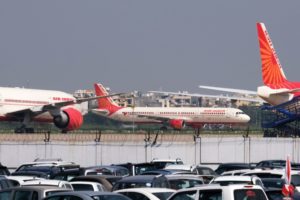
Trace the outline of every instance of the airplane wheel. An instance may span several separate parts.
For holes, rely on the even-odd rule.
[[[34,133],[34,128],[25,128],[25,132],[28,133]]]
[[[14,131],[14,132],[19,134],[24,133],[25,133],[25,132],[24,128],[16,128]]]

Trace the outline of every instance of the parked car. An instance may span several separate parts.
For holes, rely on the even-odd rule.
[[[285,183],[285,179],[281,178],[261,178],[261,180],[263,184],[265,189],[269,189],[267,188],[274,189],[279,189],[281,190]]]
[[[175,192],[176,190],[164,188],[128,188],[130,189],[125,189],[114,191],[114,192],[125,195],[126,196],[133,200],[167,200],[169,196]]]
[[[256,185],[237,185],[239,184],[233,185],[223,186],[211,184],[212,185],[203,185],[198,187],[183,189],[179,190],[171,195],[168,200],[190,200],[194,199],[201,200],[268,200],[268,199],[264,191],[260,186]]]
[[[63,192],[55,194],[43,199],[44,200],[130,200],[129,198],[121,194],[109,192],[102,192],[84,191],[74,191],[72,192]]]
[[[262,182],[260,178],[255,176],[218,176],[220,177],[215,177],[215,178],[211,180],[210,184],[230,185],[235,184],[241,184],[254,185],[258,185],[262,187],[264,187]]]
[[[14,186],[20,186],[29,181],[42,180],[46,180],[43,178],[41,178],[33,176],[7,176],[7,179],[11,180],[11,182],[12,182]]]
[[[75,192],[76,191],[99,191],[103,192],[107,190],[106,189],[102,184],[96,182],[86,181],[72,181],[74,182],[70,182],[70,183],[72,186]]]
[[[74,178],[70,180],[70,183],[79,181],[83,181],[96,182],[101,184],[105,189],[105,191],[111,191],[112,189],[112,185],[107,179],[105,176],[89,175],[85,176],[80,176],[74,177]]]
[[[201,175],[203,179],[204,183],[209,183],[211,179],[215,177],[217,174],[210,168],[205,166],[195,165],[169,165],[164,169],[171,170],[186,170],[192,172],[194,174]]]
[[[67,181],[55,180],[42,179],[38,180],[34,179],[36,180],[31,180],[23,182],[22,185],[23,186],[53,186],[57,187],[64,188],[68,189],[73,190],[73,189],[72,185],[68,182]]]
[[[151,187],[166,188],[170,188],[169,182],[165,176],[161,175],[155,176],[157,175],[136,175],[138,176],[133,176],[125,177],[122,179],[116,182],[114,186],[113,187],[112,191],[129,188],[146,187]]]
[[[11,174],[14,175],[19,175],[17,176],[24,175],[34,175],[40,177],[49,179],[64,180],[68,181],[69,180],[74,177],[82,174],[82,170],[79,165],[75,164],[76,163],[64,162],[42,163],[36,163],[32,162],[34,163],[29,163],[21,165],[16,171]]]
[[[15,186],[13,181],[4,176],[0,176],[0,190],[10,188]]]
[[[156,169],[158,170],[153,170],[144,172],[139,175],[161,175],[159,174],[164,175],[179,174],[192,174],[190,175],[194,174],[190,171],[186,170],[180,170],[164,169]]]
[[[168,179],[170,186],[171,189],[177,190],[181,189],[195,187],[195,186],[204,185],[203,178],[196,175],[180,175],[174,174],[176,175],[167,175],[166,178]]]
[[[0,163],[0,164],[0,175],[10,175],[10,173],[7,167],[1,164],[3,163]]]
[[[278,168],[284,168],[286,163],[286,160],[262,160],[264,161],[259,161],[261,162],[257,163],[255,168],[271,168],[269,169]]]
[[[220,175],[225,172],[230,171],[236,170],[247,169],[251,169],[251,165],[247,163],[223,163],[218,166],[218,167],[215,171],[216,173]]]
[[[284,178],[285,174],[285,170],[283,169],[269,169],[265,170],[259,169],[261,170],[254,170],[250,172],[245,173],[242,175],[252,176],[254,175],[261,178]],[[295,190],[298,192],[300,192],[300,172],[292,170],[291,173],[291,183],[295,186]]]
[[[129,171],[129,175],[132,176],[139,175],[147,171],[150,171],[158,169],[157,167],[158,166],[153,163],[125,163],[121,164],[114,164],[111,166],[121,166],[127,168]]]
[[[68,191],[72,191],[72,190],[64,188],[60,188],[52,186],[24,186],[20,187],[15,187],[3,190],[0,190],[0,199],[3,200],[29,200],[27,199],[34,200],[39,200],[43,199],[43,198],[55,193],[60,192]]]
[[[155,164],[157,169],[163,169],[167,166],[173,164],[184,164],[182,160],[180,158],[172,159],[159,159],[155,158],[150,162]]]
[[[106,175],[123,176],[129,176],[129,171],[126,167],[111,165],[107,165],[103,166],[95,166],[84,168],[84,175]]]

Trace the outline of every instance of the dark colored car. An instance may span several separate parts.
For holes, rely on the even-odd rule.
[[[286,163],[286,160],[262,160],[264,161],[259,161],[261,162],[257,163],[255,168],[272,168],[270,169],[277,168],[284,168]]]
[[[282,189],[275,188],[272,188],[268,189],[264,189],[267,196],[269,200],[280,200],[284,199],[284,195],[282,193]]]
[[[83,191],[74,191],[72,192],[63,192],[55,194],[52,195],[46,198],[43,199],[45,200],[132,200],[127,197],[121,194],[109,192],[101,192]]]
[[[129,175],[132,176],[139,175],[147,171],[150,171],[158,169],[157,167],[158,166],[153,163],[125,163],[121,164],[115,164],[111,166],[121,166],[127,168],[129,171]]]
[[[166,177],[162,175],[139,175],[135,176],[125,177],[124,178],[116,182],[114,186],[113,187],[112,191],[129,188],[146,187],[168,188],[170,188],[170,185]]]
[[[180,189],[189,188],[201,185],[205,184],[204,183],[202,178],[196,175],[167,175],[166,178],[168,179],[170,186],[171,189],[179,190]]]
[[[142,174],[139,175],[164,175],[179,174],[190,174],[192,175],[193,173],[189,171],[185,170],[173,170],[169,169],[171,170],[163,169],[159,169],[157,170],[147,171],[142,173]]]
[[[247,169],[251,169],[251,165],[246,163],[223,163],[218,166],[218,167],[215,171],[217,174],[221,175],[223,172],[236,170]]]
[[[265,189],[272,188],[282,189],[283,185],[284,187],[285,181],[285,180],[281,178],[261,178],[261,180],[263,184]]]
[[[84,174],[87,175],[106,175],[123,176],[129,176],[129,171],[126,167],[111,165],[107,165],[105,166],[95,166],[84,168]]]
[[[81,175],[83,173],[81,167],[80,169],[79,165],[67,167],[65,166],[60,166],[34,165],[32,166],[28,165],[18,169],[18,171],[12,173],[11,175],[15,175],[20,176],[24,175],[29,176],[35,176],[48,179],[63,180],[68,181],[74,177]]]
[[[2,165],[0,162],[0,175],[10,175],[10,173],[7,167]]]
[[[10,180],[3,176],[0,176],[0,190],[1,190],[13,187],[15,186],[14,182],[11,180]]]

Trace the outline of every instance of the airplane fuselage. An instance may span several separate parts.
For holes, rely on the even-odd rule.
[[[187,125],[200,124],[240,124],[247,123],[250,119],[250,117],[238,109],[232,108],[205,108],[189,107],[191,108],[181,107],[137,107],[133,108],[129,107],[124,107],[126,108],[121,108],[115,111],[110,113],[104,109],[93,109],[93,112],[100,115],[105,116],[111,119],[120,121],[125,122],[146,123],[162,123],[163,119],[180,119],[184,120]]]

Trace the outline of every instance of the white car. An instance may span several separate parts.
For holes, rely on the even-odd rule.
[[[220,177],[215,177],[215,178],[211,180],[210,184],[230,185],[235,184],[241,184],[254,185],[258,185],[262,187],[263,187],[263,184],[260,178],[255,176],[218,176]]]
[[[71,187],[73,187],[74,191],[107,191],[102,184],[96,182],[86,181],[73,181],[69,183],[73,186]]]
[[[268,199],[264,191],[261,186],[255,185],[241,185],[237,184],[233,185],[223,186],[211,184],[192,188],[178,190],[178,191],[170,196],[168,200],[186,200],[184,199],[193,200],[209,200],[211,199],[218,200],[268,200]]]
[[[29,181],[44,180],[46,179],[42,178],[41,178],[33,176],[6,176],[6,178],[12,181],[15,186],[21,186],[25,183]]]
[[[261,178],[284,178],[285,176],[285,169],[271,169],[265,170],[261,169],[263,170],[256,170],[249,172],[243,174],[243,175],[250,176],[254,175]],[[291,171],[291,181],[293,185],[294,185],[297,192],[300,192],[300,171],[292,170]]]
[[[122,194],[128,197],[133,200],[139,200],[143,199],[154,200],[165,200],[175,192],[176,190],[164,188],[128,188],[130,189],[125,189],[114,191],[114,192]]]
[[[42,180],[33,180],[27,181],[22,184],[22,186],[34,186],[38,185],[43,186],[54,186],[62,188],[70,189],[73,190],[73,188],[71,184],[69,182],[65,181],[57,180],[42,179],[40,179]]]

